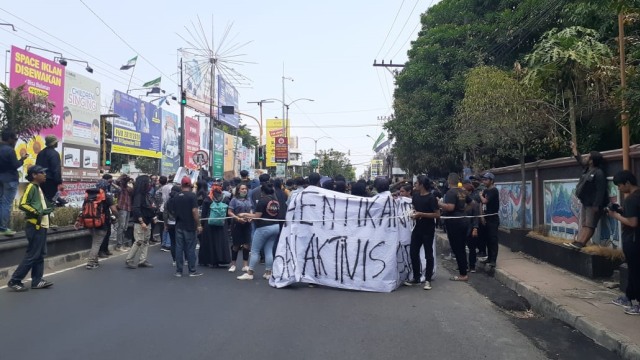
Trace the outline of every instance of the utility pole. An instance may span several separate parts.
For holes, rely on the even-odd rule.
[[[210,141],[209,145],[210,161],[210,167],[211,171],[210,176],[214,178],[214,165],[213,161],[214,147],[214,128],[215,122],[213,112],[214,105],[215,87],[215,69],[217,62],[217,60],[212,53],[212,57],[210,58],[211,68],[210,98],[209,129],[209,137]]]
[[[179,163],[181,167],[185,167],[184,157],[186,153],[184,148],[185,138],[185,124],[184,120],[185,112],[185,105],[183,99],[186,99],[186,95],[183,86],[183,61],[181,57],[179,64],[180,76],[180,92],[181,96],[180,109],[180,118],[179,122],[180,130],[180,140],[178,146],[180,150],[179,153]]]
[[[373,66],[376,67],[382,67],[386,69],[396,78],[399,73],[400,72],[396,69],[392,70],[389,68],[402,68],[406,65],[400,64],[393,64],[391,60],[386,65],[384,60],[381,61],[381,63],[377,63],[377,60],[374,60]]]
[[[630,161],[629,154],[630,140],[628,120],[629,116],[626,107],[625,91],[626,89],[626,73],[625,46],[624,15],[621,11],[618,15],[618,24],[619,34],[618,38],[619,42],[620,69],[621,79],[621,92],[622,96],[621,111],[622,150],[623,170],[630,170]]]

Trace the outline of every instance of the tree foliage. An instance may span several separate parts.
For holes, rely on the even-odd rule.
[[[159,174],[159,159],[147,157],[136,157],[134,162],[135,166],[138,170],[144,174]]]
[[[319,150],[319,173],[323,175],[333,177],[337,175],[342,175],[347,179],[355,179],[355,169],[351,164],[345,153],[332,149],[327,150]]]
[[[0,130],[11,129],[22,139],[26,141],[39,134],[41,130],[54,127],[60,120],[55,118],[52,113],[54,104],[45,97],[24,93],[25,85],[22,85],[13,89],[5,85],[0,83]]]

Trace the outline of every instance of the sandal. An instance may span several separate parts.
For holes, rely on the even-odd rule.
[[[452,281],[460,281],[464,282],[468,281],[468,276],[465,278],[464,278],[460,276],[454,276],[449,279]]]

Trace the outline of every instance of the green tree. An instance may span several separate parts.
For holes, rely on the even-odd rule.
[[[319,150],[319,173],[328,176],[333,177],[337,175],[343,175],[348,180],[355,179],[355,169],[351,164],[345,153],[340,152],[333,149],[327,150]]]
[[[134,163],[136,168],[145,174],[159,174],[159,159],[152,158],[139,156],[140,157],[136,157]]]
[[[237,132],[237,136],[241,138],[243,146],[247,147],[248,148],[254,148],[258,146],[258,139],[254,136],[252,134],[250,129],[244,124],[243,124],[241,125],[240,125]]]
[[[36,96],[24,92],[25,84],[13,89],[5,85],[0,83],[0,130],[11,129],[16,132],[19,137],[26,141],[30,139],[41,132],[41,130],[54,127],[61,120],[54,117],[52,113],[54,106],[46,97]]]

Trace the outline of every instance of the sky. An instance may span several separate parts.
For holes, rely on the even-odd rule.
[[[282,99],[282,76],[293,79],[285,81],[285,102],[290,103],[299,98],[309,98],[315,101],[298,101],[290,107],[289,115],[292,137],[297,135],[304,162],[313,159],[315,138],[318,150],[333,149],[345,153],[356,167],[356,175],[360,176],[375,153],[372,149],[373,141],[383,131],[381,117],[392,115],[393,77],[385,68],[372,66],[374,59],[404,63],[407,59],[407,52],[420,29],[420,15],[439,0],[383,0],[269,1],[254,0],[238,1],[184,1],[63,0],[57,3],[41,0],[30,0],[29,6],[13,1],[0,5],[0,23],[14,24],[16,31],[7,26],[0,26],[0,48],[5,53],[13,45],[22,48],[29,45],[60,52],[66,57],[88,61],[94,71],[93,75],[86,73],[82,64],[69,62],[68,68],[101,82],[103,110],[107,110],[114,90],[126,91],[132,70],[120,71],[120,66],[137,54],[138,60],[131,82],[131,88],[139,88],[145,82],[162,76],[162,88],[168,92],[178,94],[177,48],[189,47],[187,41],[193,42],[201,23],[208,44],[213,43],[220,56],[247,63],[227,65],[250,80],[236,84],[239,95],[239,111],[259,118],[259,106],[247,102],[271,98]],[[282,104],[276,102],[263,105],[263,118],[282,118]],[[258,137],[258,126],[255,120],[243,116],[242,121]],[[179,113],[177,103],[173,101],[167,110]],[[51,59],[56,55],[35,50],[37,54]],[[6,56],[2,56],[0,62],[6,70]]]

